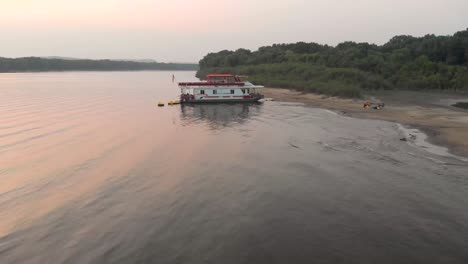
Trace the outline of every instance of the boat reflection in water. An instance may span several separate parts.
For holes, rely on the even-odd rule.
[[[196,123],[204,123],[209,126],[210,129],[215,130],[221,129],[227,127],[237,126],[243,124],[253,117],[261,114],[262,107],[262,103],[239,103],[237,104],[193,104],[181,105],[181,115],[182,125],[187,126]]]

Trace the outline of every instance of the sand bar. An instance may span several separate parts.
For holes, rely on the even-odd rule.
[[[410,92],[392,92],[376,94],[367,96],[367,99],[348,99],[332,97],[309,93],[305,93],[288,89],[268,88],[264,88],[265,97],[273,98],[278,101],[303,103],[309,106],[333,110],[345,115],[360,118],[384,120],[398,123],[420,129],[427,134],[431,143],[448,147],[450,152],[455,155],[468,157],[468,111],[451,106],[451,104],[457,101],[468,101],[467,96],[455,94],[433,94]],[[364,102],[369,100],[376,102],[384,102],[385,106],[382,110],[367,109],[363,108]]]

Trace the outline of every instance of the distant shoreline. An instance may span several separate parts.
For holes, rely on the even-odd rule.
[[[66,70],[60,71],[56,70],[46,71],[20,71],[4,72],[0,72],[0,74],[6,74],[25,73],[63,73],[84,72],[135,72],[156,71],[172,71],[176,72],[187,71],[195,71],[197,70],[185,69],[143,69],[141,70]]]
[[[427,134],[431,143],[444,146],[448,148],[450,153],[460,156],[468,157],[468,111],[450,106],[451,104],[444,105],[443,100],[456,100],[456,98],[467,100],[467,95],[446,95],[437,102],[436,98],[441,96],[439,94],[420,96],[410,95],[407,93],[418,93],[416,92],[397,92],[395,91],[391,94],[380,94],[369,96],[374,101],[380,101],[385,103],[385,107],[381,110],[367,109],[363,109],[363,103],[370,99],[346,99],[296,91],[295,90],[275,88],[264,88],[264,95],[278,101],[303,103],[308,106],[333,110],[345,115],[358,118],[373,119],[393,122],[417,128],[421,130]]]
[[[4,58],[0,57],[0,73],[11,73],[34,72],[56,72],[79,71],[143,71],[150,70],[185,71],[191,70],[194,71],[198,70],[198,64],[186,63],[171,63],[149,62],[128,61],[118,60],[101,60],[79,59],[42,58],[38,57],[12,58]]]

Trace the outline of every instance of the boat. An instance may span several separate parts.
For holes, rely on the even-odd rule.
[[[259,89],[263,88],[263,86],[255,85],[248,81],[242,80],[248,77],[229,74],[208,74],[205,81],[195,82],[179,82],[178,85],[181,90],[180,103],[184,104],[197,103],[227,103],[231,102],[235,103],[242,102],[257,102],[265,97],[260,93]]]

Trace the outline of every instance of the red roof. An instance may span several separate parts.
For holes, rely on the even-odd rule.
[[[208,73],[207,78],[225,77],[234,77],[234,75],[230,74],[209,74]]]
[[[243,82],[238,82],[222,83],[204,82],[181,82],[177,84],[180,86],[216,86],[214,87],[221,86],[245,86],[245,83]]]

